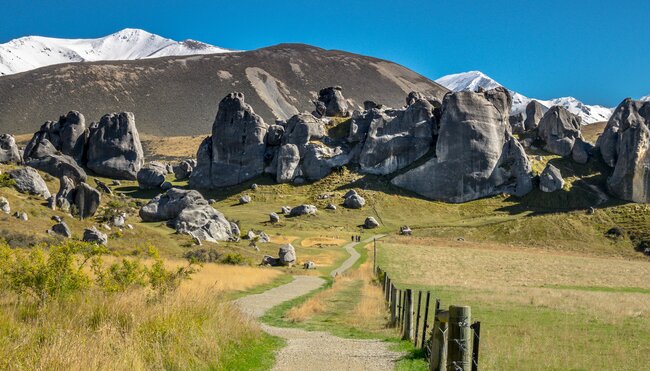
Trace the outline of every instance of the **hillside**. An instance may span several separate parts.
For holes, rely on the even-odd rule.
[[[313,110],[312,100],[321,87],[342,85],[344,95],[355,106],[361,106],[366,99],[396,107],[403,107],[405,95],[414,90],[428,93],[440,98],[448,91],[436,83],[402,66],[383,60],[336,50],[328,50],[301,44],[283,44],[247,52],[160,58],[113,62],[95,62],[55,65],[13,75],[0,77],[0,132],[19,134],[35,132],[44,121],[55,119],[70,110],[77,110],[83,113],[88,121],[98,120],[105,113],[119,111],[134,111],[139,132],[164,136],[194,135],[209,133],[217,110],[217,103],[227,94],[233,91],[244,92],[247,102],[270,124],[277,118],[285,119],[298,112]]]

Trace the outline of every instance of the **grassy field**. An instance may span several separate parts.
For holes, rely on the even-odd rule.
[[[442,301],[443,305],[471,305],[474,319],[482,321],[481,366],[485,369],[635,369],[650,362],[650,355],[643,350],[650,339],[650,283],[647,278],[650,273],[650,264],[644,260],[606,257],[595,254],[557,251],[544,249],[513,247],[507,244],[445,240],[437,238],[406,238],[394,237],[381,242],[378,255],[379,264],[399,287],[429,290]]]

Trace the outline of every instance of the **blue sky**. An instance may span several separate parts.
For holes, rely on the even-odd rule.
[[[102,36],[126,27],[139,28],[177,40],[190,38],[233,49],[253,49],[285,42],[302,42],[330,49],[340,49],[395,61],[433,79],[443,75],[471,70],[481,70],[506,86],[525,95],[542,99],[571,95],[588,103],[614,106],[627,96],[635,97],[650,94],[650,0],[591,1],[542,1],[463,0],[449,1],[358,1],[352,0],[306,1],[250,1],[242,0],[220,1],[123,1],[94,0],[78,1],[20,1],[4,2],[0,16],[0,43],[25,35],[36,35],[73,38]]]

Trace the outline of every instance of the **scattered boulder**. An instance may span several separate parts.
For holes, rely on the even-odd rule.
[[[17,164],[22,162],[21,154],[16,144],[15,138],[9,134],[0,134],[0,163],[17,163]]]
[[[269,214],[269,218],[271,223],[276,223],[280,221],[280,219],[278,214],[274,212],[273,212]]]
[[[330,210],[337,210],[336,204],[335,206],[333,203],[328,203],[328,204],[325,208],[325,209]]]
[[[75,188],[74,195],[74,204],[77,208],[78,216],[82,219],[92,217],[96,213],[101,201],[101,193],[97,190],[86,183],[82,182]]]
[[[124,213],[121,214],[116,216],[112,219],[112,225],[116,227],[121,228],[125,226],[126,218],[126,214]]]
[[[354,189],[349,189],[343,196],[343,198],[346,199],[354,195],[358,195],[358,192]]]
[[[0,211],[1,211],[6,214],[9,214],[11,211],[10,205],[8,200],[4,197],[0,197]]]
[[[358,194],[357,195],[356,193],[351,195],[344,200],[343,205],[347,208],[354,209],[358,209],[362,208],[365,204],[366,203],[365,199]]]
[[[241,183],[261,175],[264,170],[264,156],[266,149],[265,139],[268,126],[261,117],[255,114],[251,106],[245,102],[243,93],[229,93],[219,104],[219,109],[212,128],[212,135],[209,142],[211,146],[207,148],[207,139],[201,146],[197,155],[197,166],[190,176],[190,186],[198,188],[209,188],[229,186]],[[209,181],[198,178],[207,176]]]
[[[250,196],[248,195],[242,195],[239,199],[239,204],[241,204],[241,205],[250,203],[252,200]]]
[[[173,186],[171,182],[165,181],[160,185],[160,189],[164,191],[166,191],[172,188],[173,188]]]
[[[412,235],[412,231],[409,226],[404,226],[400,227],[400,235],[408,235],[408,236]]]
[[[510,95],[504,87],[477,93],[466,91],[451,93],[444,97],[438,137],[436,145],[436,156],[423,164],[393,178],[392,184],[413,191],[427,198],[451,202],[463,202],[503,193],[522,196],[532,190],[532,168],[523,148],[519,142],[508,133],[508,116],[512,102]]]
[[[314,102],[316,107],[315,111],[319,116],[342,117],[349,116],[348,105],[342,94],[342,88],[338,85],[333,87],[328,87],[320,90],[318,96],[318,100]]]
[[[108,241],[108,236],[100,231],[94,226],[89,229],[85,229],[83,235],[83,242],[93,243],[99,245],[106,245]]]
[[[267,131],[266,142],[267,146],[278,146],[282,143],[282,139],[284,135],[285,131],[284,126],[278,125],[270,125]]]
[[[182,160],[177,166],[173,167],[173,172],[177,180],[184,180],[190,177],[193,170],[196,165],[196,160],[191,159],[187,160]]]
[[[581,138],[577,138],[575,142],[571,153],[573,161],[574,161],[580,164],[585,164],[588,162],[593,146],[591,143],[585,141]]]
[[[144,156],[133,113],[127,112],[105,114],[99,122],[92,124],[89,130],[89,135],[87,147],[87,167],[96,173],[100,175],[112,178],[136,180],[137,175],[144,163]]]
[[[28,221],[29,219],[27,213],[23,212],[16,212],[14,215],[16,218],[22,221]]]
[[[526,107],[526,118],[523,125],[525,131],[531,131],[537,129],[538,126],[541,120],[544,115],[549,109],[547,108],[535,100],[531,100]]]
[[[281,214],[288,215],[291,213],[291,208],[288,206],[282,206],[281,209]]]
[[[55,196],[50,196],[47,200],[47,207],[52,210],[56,210],[56,200]]]
[[[75,199],[75,191],[76,187],[74,182],[66,176],[59,177],[59,183],[60,185],[59,190],[56,196],[56,206],[62,209],[68,209],[69,211],[70,206],[74,203]]]
[[[112,190],[108,187],[108,185],[99,179],[95,178],[96,187],[100,192],[108,195],[112,195],[113,194]]]
[[[312,205],[302,204],[304,205],[297,206],[291,209],[288,215],[292,217],[306,215],[314,215],[318,212],[316,206]]]
[[[558,190],[561,190],[564,184],[564,181],[558,168],[549,163],[544,170],[540,176],[540,189],[544,192],[554,192]]]
[[[280,265],[279,260],[280,259],[267,255],[265,255],[262,260],[261,265],[276,266]]]
[[[58,223],[62,222],[63,218],[61,216],[55,215],[51,217],[51,221],[52,220]]]
[[[250,189],[254,191],[257,190],[258,186],[256,183],[252,183],[250,186]]]
[[[230,239],[231,241],[235,241],[235,242],[239,241],[241,236],[241,232],[238,224],[234,222],[230,222],[230,227],[232,235]]]
[[[51,227],[51,231],[56,234],[62,236],[66,238],[70,238],[72,237],[72,233],[68,225],[64,222],[60,222]]]
[[[40,196],[47,200],[51,195],[44,180],[36,170],[30,167],[25,167],[10,171],[9,174],[15,183],[15,187],[21,192]]]
[[[539,136],[545,144],[544,149],[549,152],[563,156],[570,155],[574,146],[576,139],[581,138],[581,118],[560,106],[554,106],[547,111],[539,122],[538,131]]]
[[[598,139],[597,144],[603,159],[607,165],[614,168],[612,175],[607,180],[607,187],[610,193],[618,198],[639,203],[650,203],[650,102],[636,101],[628,98],[619,104],[610,118],[604,131]]]
[[[111,185],[114,186],[121,186],[121,182],[119,180],[115,179],[114,178],[111,182]]]
[[[279,261],[280,265],[287,266],[293,265],[294,264],[296,260],[296,256],[295,249],[291,244],[286,244],[281,246],[280,246],[278,254],[279,254]]]
[[[167,173],[166,165],[155,161],[153,161],[143,166],[137,173],[137,178],[138,184],[140,189],[154,189],[159,188],[165,181],[165,177]]]
[[[271,242],[270,236],[269,236],[263,231],[261,231],[258,236],[258,242],[263,243],[267,243]]]
[[[256,238],[257,236],[254,232],[253,230],[249,230],[245,236],[244,235],[244,239],[252,240]]]
[[[316,269],[316,264],[312,261],[308,261],[303,264],[303,268],[307,270],[311,270]]]
[[[378,227],[379,225],[378,221],[373,217],[367,217],[364,222],[364,228],[369,229],[373,229]]]

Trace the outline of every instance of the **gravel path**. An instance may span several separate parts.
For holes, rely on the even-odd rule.
[[[262,329],[272,335],[281,337],[287,340],[287,346],[280,350],[277,355],[274,370],[392,370],[396,360],[401,357],[402,353],[389,350],[386,342],[375,340],[361,340],[340,338],[325,332],[312,332],[300,329],[275,327],[262,324]],[[260,317],[268,310],[281,303],[304,295],[322,286],[326,282],[322,278],[310,276],[294,276],[294,281],[259,294],[251,295],[237,300],[236,304],[246,313],[256,318]],[[351,243],[344,246],[351,256],[338,268],[332,272],[332,276],[342,273],[348,269],[361,257],[354,249],[355,243]],[[381,236],[375,236],[363,241],[367,243]]]

